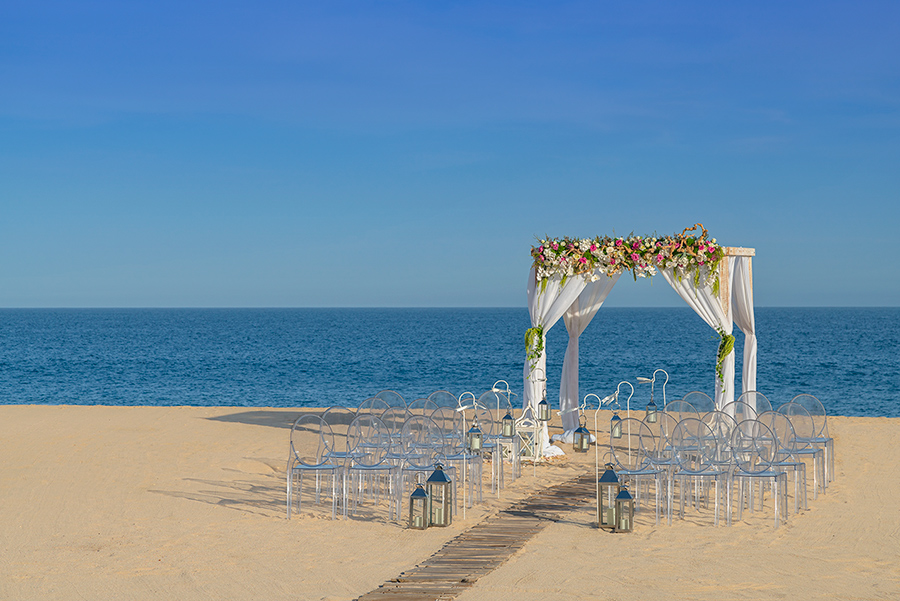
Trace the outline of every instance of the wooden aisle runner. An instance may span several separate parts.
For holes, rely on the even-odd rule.
[[[453,599],[481,577],[497,568],[520,549],[530,539],[549,523],[558,519],[557,514],[595,501],[595,479],[593,474],[585,474],[558,485],[546,488],[488,518],[452,539],[441,549],[422,563],[357,599],[359,601],[443,601]]]

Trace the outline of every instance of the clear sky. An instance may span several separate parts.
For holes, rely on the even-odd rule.
[[[900,305],[900,3],[894,2],[319,2],[32,2],[5,0],[0,5],[0,307],[524,306],[530,247],[537,235],[671,234],[700,221],[721,244],[755,247],[754,274],[757,305]],[[636,284],[623,277],[607,302],[609,306],[682,305],[661,277]]]

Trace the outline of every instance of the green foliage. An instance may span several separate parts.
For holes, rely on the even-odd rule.
[[[717,331],[720,337],[720,342],[717,355],[716,372],[717,376],[720,382],[724,383],[723,365],[726,358],[734,349],[735,337],[732,335],[726,334],[723,329],[717,327]]]
[[[526,358],[533,365],[542,357],[544,350],[544,333],[542,325],[526,329],[525,337],[526,351]]]

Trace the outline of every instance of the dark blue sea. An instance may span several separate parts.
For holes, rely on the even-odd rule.
[[[0,404],[263,406],[353,406],[382,389],[395,389],[410,401],[438,390],[483,392],[499,379],[507,380],[521,400],[525,329],[530,325],[525,308],[469,309],[0,309]],[[776,406],[802,392],[817,395],[831,414],[900,417],[900,308],[757,308],[756,315],[758,342],[758,387]],[[671,375],[666,394],[669,401],[695,389],[712,394],[717,336],[688,308],[602,308],[581,338],[580,391],[606,397],[622,379],[633,382],[661,367]],[[548,400],[558,399],[559,380],[567,336],[562,320],[548,334]],[[743,337],[735,327],[737,385],[739,391]],[[649,395],[648,386],[638,386],[633,402],[642,407]]]

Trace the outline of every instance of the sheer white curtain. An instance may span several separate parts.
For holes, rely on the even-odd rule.
[[[621,274],[610,277],[605,274],[596,274],[600,276],[596,281],[587,283],[584,289],[564,314],[564,320],[569,336],[568,343],[564,359],[560,387],[560,408],[565,439],[570,441],[571,435],[578,426],[578,413],[576,409],[580,403],[579,388],[579,338],[607,297]]]
[[[733,332],[733,324],[730,316],[726,314],[717,295],[713,293],[711,280],[708,284],[702,281],[699,287],[694,285],[693,277],[687,274],[678,281],[672,269],[662,269],[660,273],[679,295],[710,327],[719,328],[729,335]],[[722,382],[714,371],[715,385],[715,397],[716,407],[720,409],[726,404],[734,400],[734,351],[725,358],[722,368],[723,376]],[[729,261],[729,265],[734,262],[734,257],[724,257],[722,261]],[[727,273],[731,274],[734,270],[728,269]],[[727,285],[724,281],[720,285]]]
[[[526,358],[524,369],[524,382],[523,407],[531,406],[535,410],[542,397],[542,393],[546,384],[538,381],[539,377],[546,378],[546,334],[578,297],[588,282],[587,277],[582,275],[566,277],[564,285],[562,276],[554,276],[548,279],[544,288],[537,282],[534,267],[529,272],[527,295],[529,311],[532,327],[543,326],[544,340],[544,352],[534,364]],[[544,453],[561,453],[560,448],[551,446],[545,426],[542,436]]]
[[[757,339],[755,333],[755,324],[751,266],[751,257],[741,256],[735,258],[733,277],[732,300],[734,321],[745,335],[743,357],[742,382],[742,392],[756,391],[757,361]]]

